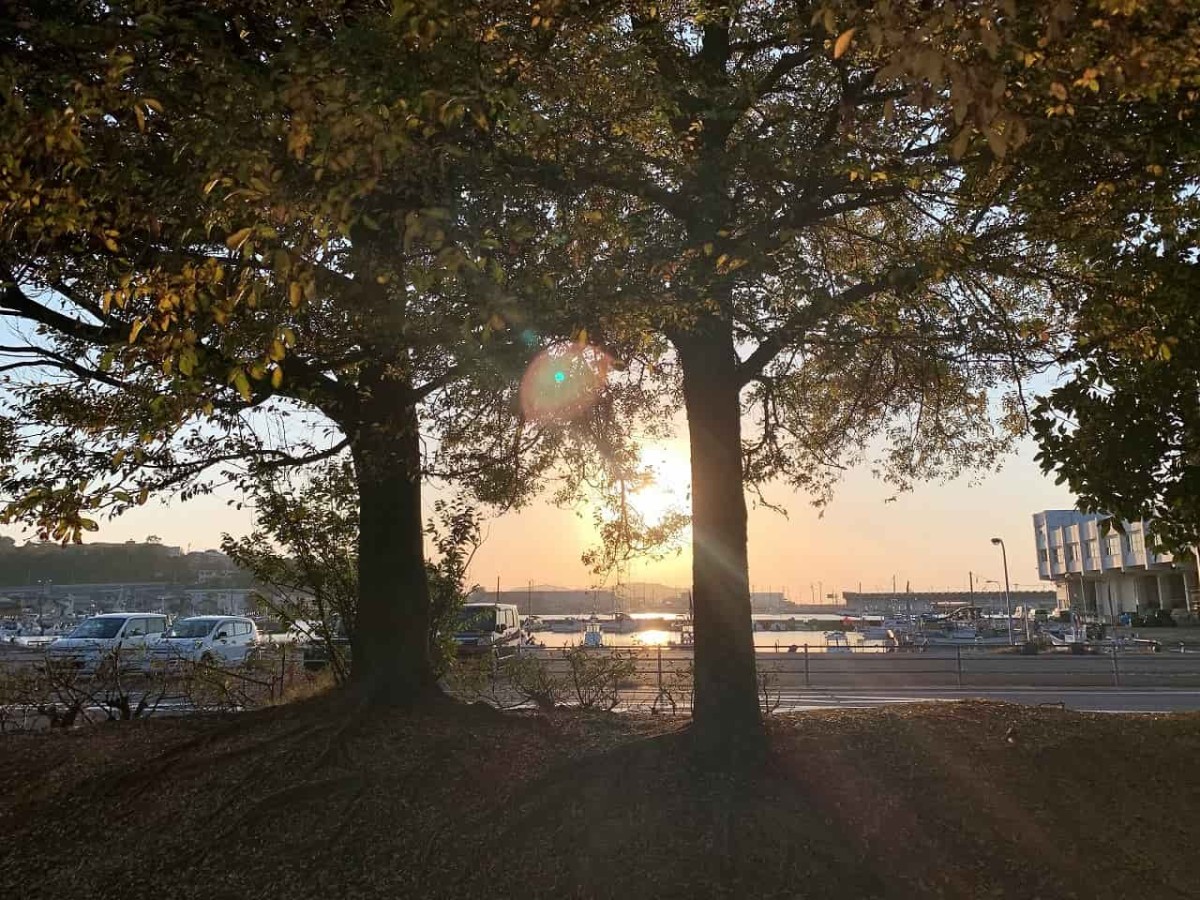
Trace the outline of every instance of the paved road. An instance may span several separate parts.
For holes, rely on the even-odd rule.
[[[903,703],[979,699],[1018,703],[1027,705],[1062,704],[1068,709],[1117,713],[1200,712],[1200,690],[1157,690],[1115,689],[1111,690],[1007,689],[1003,690],[895,690],[891,691],[827,690],[783,693],[780,710],[807,710],[837,708],[870,708]]]

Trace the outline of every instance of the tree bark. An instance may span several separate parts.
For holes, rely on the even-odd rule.
[[[414,398],[406,382],[380,379],[373,385],[359,424],[352,430],[351,445],[360,498],[360,516],[358,550],[359,598],[352,643],[351,681],[376,700],[411,704],[438,692],[429,646],[430,598],[424,554],[421,495],[419,422]]]
[[[698,729],[732,738],[758,733],[761,723],[751,617],[747,549],[747,511],[744,493],[740,430],[741,423],[740,390],[732,331],[727,323],[709,318],[674,340],[683,372],[683,389],[689,428],[692,490],[694,653],[695,675],[693,717]]]

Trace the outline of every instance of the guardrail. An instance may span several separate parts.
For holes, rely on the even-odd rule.
[[[758,675],[781,688],[866,687],[939,687],[943,688],[1008,687],[1200,687],[1200,654],[1157,653],[1113,649],[1100,653],[1044,652],[1032,655],[988,651],[967,647],[940,648],[914,652],[879,653],[813,650],[804,646],[793,652],[757,652]],[[692,667],[692,652],[683,648],[601,648],[586,651],[595,654],[621,654],[632,659],[638,688],[662,688]],[[560,648],[525,648],[520,653],[535,656],[553,675],[564,676],[570,672],[566,657]]]

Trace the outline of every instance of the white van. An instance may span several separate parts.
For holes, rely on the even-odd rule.
[[[157,644],[167,627],[166,615],[147,613],[119,612],[98,615],[86,619],[65,636],[52,642],[47,649],[47,657],[51,663],[92,670],[103,659],[111,655],[130,662],[143,660],[151,648]]]
[[[175,621],[153,648],[150,657],[151,664],[165,664],[187,662],[221,665],[241,665],[258,643],[258,632],[255,623],[250,618],[233,616],[196,616]]]
[[[457,646],[459,655],[464,656],[490,652],[512,652],[524,639],[517,605],[481,602],[465,604],[460,613],[453,638]]]

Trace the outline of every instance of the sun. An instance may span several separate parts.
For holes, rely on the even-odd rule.
[[[647,525],[658,525],[669,515],[676,513],[690,514],[690,467],[687,459],[676,450],[665,447],[649,447],[642,450],[639,457],[639,464],[646,477],[638,486],[627,495],[627,502]]]

